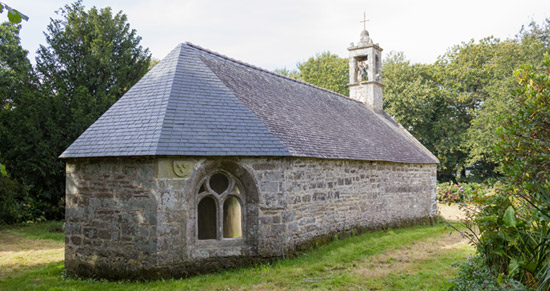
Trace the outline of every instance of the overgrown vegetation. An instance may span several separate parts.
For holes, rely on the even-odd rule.
[[[475,183],[468,183],[456,184],[452,182],[447,182],[445,183],[439,183],[437,186],[437,200],[441,203],[469,203],[478,202],[483,196],[491,194],[493,188],[487,184]]]
[[[2,189],[3,214],[0,214],[0,224],[36,220],[35,218],[60,219],[64,217],[64,162],[57,157],[90,125],[146,73],[149,68],[151,58],[149,51],[140,46],[140,37],[130,27],[123,12],[113,14],[110,8],[86,10],[80,1],[58,10],[60,19],[52,19],[46,30],[46,45],[41,45],[37,53],[36,66],[32,66],[27,57],[27,52],[21,46],[19,36],[20,26],[9,23],[0,23],[0,137],[0,161],[6,168],[9,178],[3,177],[1,182],[7,186]]]
[[[499,141],[495,150],[502,156],[504,172],[506,176],[505,183],[495,191],[494,195],[484,196],[477,201],[478,210],[472,213],[467,224],[470,230],[468,234],[482,261],[489,269],[500,277],[504,276],[521,281],[527,286],[541,290],[550,290],[550,57],[547,53],[541,67],[527,66],[515,72],[522,87],[515,92],[517,111],[507,115],[499,132]]]
[[[497,274],[488,266],[481,256],[476,256],[474,257],[468,256],[468,258],[460,263],[459,275],[455,279],[451,280],[449,286],[446,286],[451,290],[492,290],[496,291],[505,290],[527,290],[527,287],[520,282],[512,278]]]
[[[0,175],[0,206],[0,222],[10,224],[20,222],[25,222],[44,221],[45,219],[44,214],[36,201],[28,194],[28,189],[5,174],[5,176]]]

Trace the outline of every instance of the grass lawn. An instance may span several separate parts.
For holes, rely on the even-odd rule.
[[[450,235],[450,231],[442,224],[434,226],[422,226],[369,233],[332,242],[309,251],[295,258],[280,260],[270,265],[259,265],[255,267],[236,269],[184,279],[146,282],[116,282],[70,279],[64,279],[63,254],[64,238],[60,230],[61,222],[50,222],[28,226],[16,226],[0,228],[0,290],[27,290],[31,289],[48,290],[171,290],[236,290],[301,289],[347,289],[390,290],[441,290],[447,280],[451,278],[456,271],[452,264],[463,259],[473,250],[456,232]]]

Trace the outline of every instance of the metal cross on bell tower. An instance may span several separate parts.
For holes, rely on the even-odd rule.
[[[364,29],[362,30],[366,30],[366,22],[370,21],[368,20],[370,19],[366,19],[366,12],[364,12],[364,17],[363,21],[361,21],[359,22],[364,24]]]
[[[360,35],[360,41],[355,45],[352,43],[348,49],[349,53],[349,82],[350,98],[363,103],[374,111],[379,112],[383,112],[382,83],[382,49],[379,45],[374,43],[366,29],[366,24],[369,20],[366,17],[366,12],[363,13],[363,20],[359,22],[363,24],[363,30]]]

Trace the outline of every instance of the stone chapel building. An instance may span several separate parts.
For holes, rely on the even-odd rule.
[[[187,43],[178,45],[75,141],[60,157],[66,161],[66,237],[65,266],[68,274],[86,277],[125,279],[176,277],[289,254],[313,241],[346,231],[372,229],[419,221],[436,215],[436,158],[382,109],[381,49],[363,30],[359,43],[349,46],[350,97],[345,96],[264,70]]]

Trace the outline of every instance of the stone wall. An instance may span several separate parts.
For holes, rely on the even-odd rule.
[[[66,215],[65,232],[66,236],[65,265],[68,274],[86,277],[103,277],[110,278],[113,271],[118,269],[120,277],[131,276],[135,271],[149,268],[157,263],[157,185],[155,179],[155,164],[153,159],[119,159],[82,159],[66,161]]]
[[[258,248],[263,255],[281,255],[317,238],[343,231],[373,229],[416,221],[436,216],[436,165],[354,161],[346,160],[301,159],[271,159],[261,160],[251,159],[241,161],[251,169],[258,181],[260,196],[260,244]]]
[[[167,158],[148,158],[81,159],[69,160],[67,164],[66,261],[68,273],[87,277],[126,278],[149,278],[177,276],[241,264],[259,259],[283,256],[319,238],[333,235],[343,231],[371,229],[418,220],[436,215],[436,165],[301,158]],[[243,238],[207,240],[198,240],[196,231],[197,193],[201,179],[221,168],[237,178],[244,192],[243,211]]]

